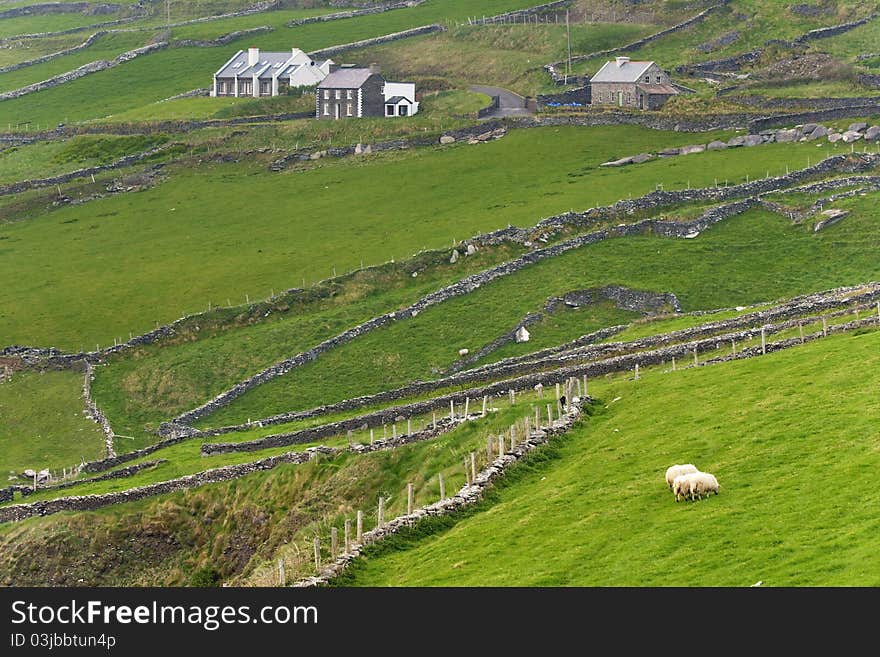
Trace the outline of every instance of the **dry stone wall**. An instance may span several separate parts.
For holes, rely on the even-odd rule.
[[[334,46],[308,53],[314,59],[331,57],[343,52],[374,46],[422,35],[445,31],[445,27],[439,24],[432,24],[418,27],[373,38]]]
[[[426,0],[410,0],[406,2],[397,2],[383,3],[373,6],[360,9],[356,9],[292,20],[287,23],[287,27],[294,27],[312,23],[316,23],[347,19],[367,15],[376,14],[399,9],[415,7],[423,4]]]
[[[36,492],[40,492],[67,489],[84,484],[91,483],[113,479],[126,478],[145,470],[167,462],[167,459],[158,459],[125,467],[105,474],[94,477],[76,480],[50,486],[41,486],[35,491],[30,487],[21,487],[20,491],[24,497]]]
[[[105,31],[98,31],[87,38],[85,41],[78,45],[70,48],[52,53],[30,60],[13,64],[0,68],[0,74],[15,71],[26,67],[43,63],[57,58],[75,53],[90,47],[96,40],[108,33]]]

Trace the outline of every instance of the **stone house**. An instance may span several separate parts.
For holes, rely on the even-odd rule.
[[[332,60],[314,61],[304,52],[297,48],[282,52],[261,52],[259,48],[251,47],[246,51],[240,50],[221,67],[214,75],[211,96],[251,96],[255,97],[268,96],[276,96],[286,92],[288,88],[315,86],[329,74],[333,64]]]
[[[329,75],[318,84],[316,92],[316,118],[320,120],[336,120],[346,118],[408,116],[418,113],[419,105],[415,97],[415,84],[391,82],[385,81],[378,66],[372,65],[368,68],[344,67],[332,67]]]
[[[608,61],[590,80],[592,105],[601,105],[634,108],[645,110],[656,110],[663,106],[668,99],[679,92],[671,83],[668,74],[652,61],[632,61],[627,57],[616,57],[614,61]]]

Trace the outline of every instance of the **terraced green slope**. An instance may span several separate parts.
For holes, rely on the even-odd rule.
[[[652,372],[640,381],[595,382],[595,414],[551,448],[550,458],[537,459],[501,487],[482,511],[438,533],[411,541],[398,540],[383,554],[360,561],[344,585],[471,585],[746,586],[762,581],[764,586],[877,586],[880,582],[880,558],[874,548],[880,495],[873,476],[880,464],[880,407],[876,394],[880,380],[880,330],[838,337],[761,358],[673,373]],[[662,479],[666,466],[689,461],[718,476],[722,493],[701,502],[675,504]]]

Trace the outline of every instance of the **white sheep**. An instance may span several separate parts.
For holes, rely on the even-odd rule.
[[[689,497],[692,501],[696,495],[701,500],[703,494],[709,495],[710,491],[718,494],[719,486],[717,479],[711,473],[698,472],[694,473],[690,473],[676,477],[673,483],[673,492],[677,503],[680,497]]]
[[[700,500],[704,493],[707,497],[712,491],[718,496],[719,488],[719,484],[715,476],[709,473],[701,472],[689,475],[690,480],[690,492],[692,501],[695,493]]]
[[[665,475],[666,483],[671,489],[674,481],[677,476],[691,473],[695,473],[699,471],[693,464],[686,464],[680,465],[676,464],[668,468]]]

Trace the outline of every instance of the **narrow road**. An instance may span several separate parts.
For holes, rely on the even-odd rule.
[[[470,90],[476,92],[499,97],[499,107],[493,112],[485,117],[488,118],[493,118],[509,116],[522,116],[532,114],[525,108],[525,99],[521,96],[506,89],[491,86],[477,85],[471,85]]]

